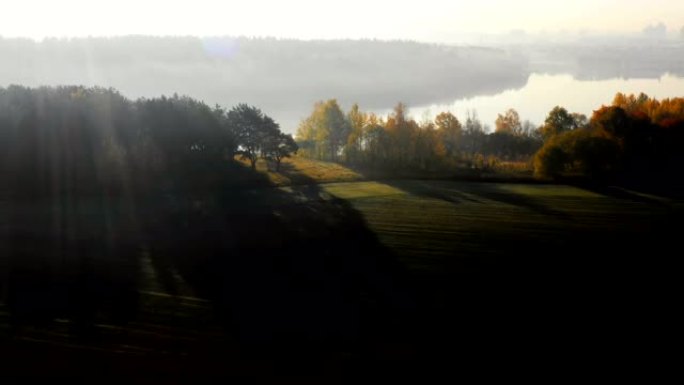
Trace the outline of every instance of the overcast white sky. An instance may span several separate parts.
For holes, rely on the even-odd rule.
[[[194,0],[179,1],[175,0],[0,0],[0,36],[9,37],[21,36],[39,39],[48,36],[107,36],[133,34],[168,35],[237,35],[306,38],[359,38],[408,39],[439,42],[457,41],[460,33],[498,33],[521,29],[531,32],[579,31],[584,30],[607,32],[638,32],[648,25],[663,22],[672,30],[680,30],[684,25],[684,0],[467,0],[377,0],[248,0],[244,1]]]

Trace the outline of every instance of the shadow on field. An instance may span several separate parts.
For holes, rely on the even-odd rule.
[[[627,200],[640,203],[650,204],[662,207],[668,207],[668,204],[662,200],[648,194],[647,192],[643,193],[638,193],[616,186],[610,186],[599,184],[594,184],[585,183],[577,185],[580,188],[600,194],[605,196],[623,200]]]
[[[628,297],[624,277],[644,263],[641,256],[666,250],[668,237],[664,223],[654,226],[619,222],[609,233],[579,227],[565,214],[531,197],[505,191],[494,184],[471,183],[461,192],[426,183],[386,182],[409,193],[457,204],[464,202],[486,205],[495,202],[521,207],[549,218],[549,223],[564,229],[540,238],[536,231],[516,231],[514,222],[505,232],[495,230],[479,241],[488,254],[469,255],[455,248],[438,271],[407,272],[369,230],[361,214],[347,202],[324,193],[312,180],[287,169],[288,177],[302,185],[275,189],[262,180],[259,188],[224,186],[221,196],[194,197],[182,205],[174,202],[159,210],[159,221],[150,232],[151,253],[164,257],[202,297],[211,299],[222,322],[237,340],[243,354],[273,360],[283,373],[309,373],[323,367],[328,353],[348,352],[358,365],[391,366],[395,374],[444,371],[458,361],[460,367],[522,361],[553,364],[554,354],[566,354],[576,346],[604,334],[604,343],[619,346],[620,326],[609,329]],[[232,174],[252,172],[243,167]],[[521,349],[532,349],[528,356],[521,354]],[[396,362],[411,363],[399,369]],[[467,260],[470,269],[460,269]]]
[[[423,181],[415,180],[413,181],[385,181],[387,184],[411,194],[422,197],[441,200],[450,203],[457,204],[464,201],[473,203],[488,204],[488,201],[494,201],[520,207],[544,215],[564,220],[571,220],[570,216],[563,212],[552,208],[536,200],[530,198],[524,195],[501,189],[497,184],[483,182],[477,183],[469,182],[461,185],[461,187],[468,186],[461,191],[452,188],[448,189],[441,188],[435,181]]]
[[[62,194],[21,199],[16,197],[5,201],[2,245],[5,300],[10,312],[10,322],[13,327],[36,326],[58,329],[58,324],[67,324],[69,333],[80,338],[92,338],[95,323],[123,324],[133,319],[137,311],[139,269],[138,252],[139,234],[131,202],[122,197],[112,198],[101,195],[80,195],[67,191]]]
[[[663,284],[655,278],[663,264],[671,264],[669,249],[676,247],[677,212],[649,205],[648,222],[625,214],[612,222],[610,217],[604,219],[611,227],[599,227],[593,223],[596,217],[619,213],[625,203],[607,198],[601,201],[611,208],[578,216],[586,222],[580,222],[534,198],[503,190],[495,184],[410,181],[383,181],[414,196],[440,200],[453,204],[453,211],[470,202],[468,213],[460,218],[487,224],[480,234],[473,234],[465,241],[477,243],[477,247],[458,248],[464,244],[453,243],[450,250],[444,249],[433,269],[414,272],[412,281],[418,297],[420,321],[423,367],[439,371],[457,362],[466,367],[492,361],[501,365],[512,364],[529,371],[541,364],[550,368],[566,365],[563,360],[579,349],[586,357],[598,358],[599,351],[628,352],[635,340],[623,337],[645,317],[633,312],[635,308],[652,308],[656,302],[667,304],[666,295],[656,287]],[[502,217],[502,224],[496,223],[497,210],[490,208],[495,202],[510,204],[544,215],[529,222],[524,211],[519,214],[523,228],[519,228],[515,214]],[[424,232],[426,241],[435,236],[432,228]],[[588,201],[577,202],[579,208],[587,210]],[[597,351],[587,351],[587,346],[597,347]],[[478,206],[482,209],[483,220],[479,218]]]
[[[595,337],[614,348],[630,342],[621,339],[627,327],[615,322],[624,304],[640,300],[639,290],[648,283],[643,255],[664,255],[674,241],[674,215],[655,216],[654,224],[619,223],[608,233],[576,226],[551,207],[486,183],[470,183],[461,191],[434,183],[406,181],[384,182],[416,196],[442,200],[455,205],[466,203],[484,206],[494,200],[560,219],[554,226],[569,226],[541,238],[533,231],[493,231],[472,238],[482,250],[471,248],[472,255],[456,248],[443,257],[442,268],[429,271],[406,271],[392,252],[382,245],[356,209],[348,202],[325,193],[316,183],[293,169],[283,169],[286,176],[300,185],[280,189],[271,185],[266,177],[238,164],[230,164],[220,185],[213,189],[164,191],[133,200],[123,197],[63,195],[43,200],[15,198],[0,205],[7,220],[0,224],[2,264],[8,308],[14,328],[37,326],[49,329],[66,320],[72,335],[87,341],[96,339],[96,324],[123,324],[137,318],[143,259],[148,258],[163,292],[173,297],[184,292],[179,282],[210,302],[218,321],[235,342],[233,347],[199,342],[177,361],[158,360],[154,370],[163,373],[181,373],[193,378],[206,372],[225,374],[225,350],[236,348],[240,359],[272,362],[275,376],[331,376],[352,380],[369,370],[400,378],[404,375],[454,377],[453,368],[469,371],[492,370],[490,364],[523,363],[527,369],[549,364]],[[120,356],[120,368],[148,366],[155,359]],[[175,314],[161,313],[157,327],[173,326]],[[644,274],[635,282],[626,282],[637,269]],[[199,330],[204,326],[198,319],[193,326]],[[153,351],[162,350],[161,346],[147,345]]]
[[[402,267],[367,227],[363,217],[346,202],[323,193],[315,183],[289,169],[289,176],[306,184],[285,190],[271,186],[265,177],[239,165],[231,164],[219,189],[161,191],[132,199],[102,195],[68,194],[35,198],[2,200],[1,240],[3,289],[15,336],[25,328],[58,331],[80,341],[97,344],[102,325],[124,325],[138,316],[141,290],[150,283],[141,281],[146,259],[164,295],[174,296],[183,292],[178,278],[199,297],[211,300],[218,320],[236,343],[236,347],[214,346],[218,351],[204,350],[201,344],[191,350],[184,367],[163,369],[173,372],[193,373],[193,366],[203,367],[228,349],[239,349],[241,357],[273,361],[281,373],[315,374],[332,355],[353,357],[352,367],[357,368],[382,349],[401,355],[414,350],[386,347],[411,343],[405,328],[417,305]],[[155,318],[159,328],[177,325],[171,313],[167,319]],[[97,376],[96,369],[83,368],[83,373]],[[143,346],[154,351],[163,347]],[[202,329],[199,319],[194,327]],[[150,343],[140,339],[132,343]]]
[[[197,196],[182,204],[167,200],[167,206],[159,208],[154,225],[149,230],[150,253],[170,264],[199,295],[212,301],[220,319],[237,342],[242,352],[248,356],[271,359],[284,364],[283,370],[308,373],[319,369],[327,354],[346,352],[358,357],[373,353],[377,347],[405,340],[406,331],[401,329],[415,309],[415,300],[407,284],[406,273],[393,256],[367,227],[363,217],[346,202],[326,194],[312,181],[292,170],[285,171],[290,179],[306,183],[288,188],[276,188],[268,185],[259,173],[241,179],[239,174],[253,171],[237,165],[231,172],[237,180],[250,180],[249,185],[262,187],[226,185],[218,196]]]
[[[524,208],[546,216],[553,217],[564,220],[569,220],[572,218],[562,211],[556,210],[536,200],[523,195],[500,189],[497,184],[483,183],[472,184],[473,189],[468,192],[486,199],[508,204]]]
[[[316,184],[316,181],[298,171],[296,167],[292,163],[284,162],[281,163],[279,172],[283,175],[289,179],[292,185],[311,185]]]

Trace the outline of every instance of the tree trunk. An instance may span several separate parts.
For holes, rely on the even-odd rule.
[[[256,166],[257,158],[250,158],[251,166],[252,169],[255,170],[256,170]]]

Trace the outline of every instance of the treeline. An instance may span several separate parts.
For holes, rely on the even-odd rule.
[[[582,175],[596,179],[611,179],[671,182],[680,181],[681,170],[684,165],[684,154],[681,150],[680,145],[684,139],[684,98],[665,99],[660,101],[644,94],[634,95],[626,95],[618,93],[610,106],[603,106],[594,112],[590,120],[586,122],[576,122],[562,107],[556,107],[549,115],[543,128],[545,135],[545,144],[535,156],[535,172],[542,176]]]
[[[522,46],[519,49],[535,59],[531,61],[531,71],[538,73],[563,74],[571,74],[575,79],[593,81],[620,78],[657,79],[666,74],[677,76],[684,76],[684,68],[680,65],[684,57],[684,51],[681,44],[665,42],[645,42],[640,39],[621,38],[605,39],[585,39],[582,44],[572,43],[560,43],[555,39],[549,44],[530,45]]]
[[[158,189],[201,190],[214,186],[227,178],[227,166],[238,154],[254,162],[260,156],[278,163],[297,149],[292,137],[281,132],[277,123],[257,108],[242,104],[228,111],[218,106],[212,107],[189,97],[163,97],[131,101],[112,89],[75,87],[45,87],[34,89],[17,86],[0,89],[0,192],[18,199],[39,197],[52,198],[57,196],[125,193],[144,194]]]
[[[571,113],[559,106],[552,109],[542,125],[538,127],[528,121],[522,121],[514,108],[499,114],[493,131],[482,124],[475,114],[469,114],[463,123],[450,112],[442,112],[432,120],[417,121],[407,116],[405,106],[400,102],[386,118],[362,111],[356,104],[345,114],[335,99],[317,103],[311,115],[302,121],[296,134],[303,156],[394,172],[409,169],[413,171],[454,171],[459,168],[486,168],[508,162],[526,163],[539,177],[579,176],[604,180],[668,180],[684,166],[684,155],[677,145],[684,139],[684,98],[658,100],[644,95],[625,95],[618,92],[611,106],[604,106],[595,111],[590,118],[578,113]]]
[[[517,112],[511,109],[499,115],[494,132],[490,133],[478,118],[476,113],[469,114],[463,123],[450,112],[441,112],[435,119],[418,122],[407,115],[406,105],[399,103],[387,118],[364,112],[355,104],[347,113],[343,112],[335,99],[315,104],[312,114],[301,122],[296,135],[302,155],[323,160],[340,161],[353,165],[393,170],[408,169],[434,171],[456,167],[485,167],[493,161],[527,161],[542,145],[541,132],[528,121],[521,121]]]

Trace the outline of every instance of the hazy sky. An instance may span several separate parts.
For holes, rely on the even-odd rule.
[[[672,30],[680,30],[684,25],[684,0],[477,0],[420,0],[416,1],[386,0],[341,0],[335,1],[313,0],[249,0],[245,1],[215,0],[154,0],[150,1],[136,0],[0,0],[0,36],[41,38],[47,36],[106,36],[132,34],[171,35],[234,35],[308,38],[354,38],[409,39],[440,42],[456,41],[462,32],[483,33],[497,33],[520,29],[532,32],[547,31],[575,31],[638,32],[648,25],[663,22]]]

